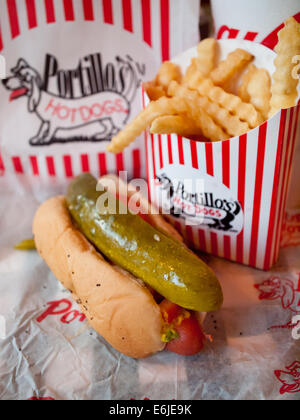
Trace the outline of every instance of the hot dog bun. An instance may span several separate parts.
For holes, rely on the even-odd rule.
[[[143,358],[164,349],[165,345],[161,340],[162,319],[160,310],[146,286],[129,274],[118,269],[106,261],[85,238],[74,225],[69,214],[64,197],[60,196],[51,199],[44,203],[38,210],[34,218],[33,231],[37,250],[61,283],[72,292],[80,305],[83,312],[87,317],[89,324],[116,349],[127,356],[135,358]]]

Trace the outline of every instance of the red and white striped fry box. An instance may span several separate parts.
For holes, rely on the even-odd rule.
[[[192,246],[208,253],[247,265],[267,270],[276,262],[279,253],[280,236],[295,145],[297,134],[299,111],[299,106],[278,112],[273,118],[246,134],[221,142],[198,142],[175,135],[146,135],[146,153],[149,189],[152,201],[171,214],[170,218],[173,224],[184,233]],[[222,60],[230,52],[237,48],[246,49],[256,57],[254,63],[259,67],[267,68],[273,74],[275,53],[261,45],[247,41],[233,40],[221,40],[220,44]],[[197,54],[194,47],[173,60],[185,70],[193,56]],[[149,99],[144,95],[145,103]]]
[[[253,0],[246,2],[238,0],[226,0],[226,7],[224,7],[224,0],[212,0],[212,10],[214,22],[215,36],[219,39],[243,39],[260,43],[273,50],[278,41],[278,32],[282,28],[285,21],[288,17],[293,16],[300,22],[300,7],[299,0]]]
[[[260,43],[273,50],[278,41],[278,33],[282,28],[286,19],[292,15],[300,23],[300,4],[299,0],[253,0],[246,2],[238,0],[226,0],[226,9],[224,6],[224,0],[212,0],[212,8],[215,30],[215,37],[219,39],[243,39]],[[292,215],[293,213],[292,209],[300,209],[300,189],[294,188],[298,185],[300,174],[300,141],[296,146],[296,152],[294,156],[291,180],[291,185],[287,200],[286,207]]]
[[[195,44],[199,39],[198,25],[199,9],[199,0],[179,1],[157,0],[6,0],[0,3],[0,52],[7,64],[7,79],[0,84],[0,180],[14,173],[16,181],[30,178],[27,185],[32,186],[35,179],[47,187],[52,184],[65,185],[69,178],[83,171],[90,171],[97,175],[126,169],[130,177],[144,176],[144,141],[139,141],[123,153],[115,156],[104,151],[112,136],[133,116],[140,110],[139,86],[142,80],[151,79],[161,62]]]

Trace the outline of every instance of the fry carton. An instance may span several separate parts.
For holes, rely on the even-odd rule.
[[[219,142],[198,142],[175,135],[146,135],[146,154],[149,188],[152,201],[165,210],[173,224],[184,234],[192,247],[211,254],[261,269],[267,270],[276,262],[279,252],[281,231],[294,151],[298,134],[299,106],[279,111],[270,119],[258,127],[243,135]],[[256,56],[254,63],[257,67],[266,69],[273,75],[275,53],[263,46],[249,41],[233,40],[220,40],[221,60],[237,48],[241,48]],[[173,60],[185,70],[192,57],[198,54],[194,47]],[[149,100],[144,93],[144,105]]]

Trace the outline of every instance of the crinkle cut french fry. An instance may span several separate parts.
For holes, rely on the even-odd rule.
[[[176,82],[181,83],[182,78],[182,74],[181,70],[179,66],[169,61],[165,61],[161,66],[157,74],[155,81],[156,85],[160,85],[161,86],[166,90],[168,89],[168,86],[171,81],[178,81]]]
[[[202,128],[203,135],[213,141],[216,141],[228,139],[230,137],[220,126],[216,124],[207,111],[207,109],[202,107],[200,103],[199,99],[201,99],[196,92],[178,84],[175,82],[171,82],[169,86],[168,95],[180,98],[185,102],[190,114],[197,125]]]
[[[271,88],[271,79],[269,74],[267,70],[260,68],[258,68],[254,65],[250,65],[248,72],[244,75],[242,79],[242,83],[239,89],[239,95],[244,102],[248,102],[252,104],[261,114],[266,121],[270,110]]]
[[[236,49],[236,50],[228,54],[227,58],[224,61],[220,62],[218,66],[211,72],[210,77],[215,85],[221,86],[225,84],[238,72],[242,70],[246,65],[252,61],[253,57],[250,53],[244,50],[240,49]]]
[[[154,81],[150,81],[152,82],[144,82],[143,85],[144,89],[146,92],[148,96],[151,101],[155,101],[164,96],[166,96],[166,93],[162,86],[157,86]]]
[[[171,82],[168,92],[170,96],[178,96],[184,98],[186,98],[192,102],[198,107],[204,109],[217,125],[221,127],[228,135],[225,137],[227,138],[240,135],[246,133],[249,129],[249,125],[245,122],[240,121],[238,117],[230,114],[229,111],[215,103],[210,101],[207,97],[203,96],[199,96],[195,91],[191,90],[184,86],[179,85],[175,82]]]
[[[107,147],[107,151],[114,153],[120,153],[140,135],[143,131],[148,128],[157,117],[164,115],[173,115],[186,112],[187,108],[184,101],[179,98],[169,98],[163,97],[158,100],[151,102],[145,109],[111,140],[111,143]]]
[[[272,94],[271,101],[271,108],[269,116],[273,116],[280,109],[292,107],[296,105],[298,93],[297,92],[297,87],[299,82],[298,78],[293,77],[293,70],[295,65],[292,58],[300,53],[300,24],[292,17],[286,21],[283,29],[278,34],[278,43],[275,49],[277,56],[274,62],[276,69],[273,75],[273,81],[271,89]]]
[[[209,75],[216,66],[217,52],[217,48],[218,44],[216,40],[212,38],[207,38],[199,43],[197,49],[198,55],[196,59],[197,70],[205,77]]]
[[[235,115],[241,120],[247,122],[252,129],[256,127],[263,122],[263,119],[259,112],[255,109],[253,105],[248,103],[243,102],[238,96],[226,92],[220,87],[214,86],[212,80],[208,79],[203,79],[200,75],[194,74],[189,80],[187,86],[191,89],[197,90],[199,94],[203,96],[207,96],[211,101],[216,103],[226,109],[230,112]]]
[[[154,120],[149,131],[153,134],[170,134],[175,133],[181,136],[186,137],[195,136],[199,136],[203,134],[201,128],[197,126],[193,120],[186,116],[173,115],[175,116],[161,116]]]

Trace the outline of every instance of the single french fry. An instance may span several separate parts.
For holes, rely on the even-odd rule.
[[[211,72],[210,77],[215,85],[222,86],[229,82],[231,78],[243,69],[249,63],[253,60],[253,56],[248,52],[244,50],[240,49],[236,49],[236,50],[228,54],[227,58],[223,61],[219,63],[219,65]]]
[[[216,103],[238,117],[242,121],[248,122],[250,128],[254,128],[263,122],[263,119],[259,112],[256,110],[252,104],[243,102],[240,97],[228,93],[221,88],[214,85],[211,79],[205,79],[194,74],[190,79],[187,86],[191,89],[195,89],[202,96],[208,97],[211,101]]]
[[[161,66],[157,74],[155,81],[156,85],[161,86],[166,90],[168,89],[168,86],[172,80],[176,81],[180,83],[182,79],[182,74],[181,70],[179,66],[169,61],[165,61]]]
[[[203,135],[213,141],[217,141],[227,139],[230,137],[213,119],[209,114],[209,112],[205,106],[203,108],[203,103],[197,92],[189,89],[173,81],[169,84],[168,94],[174,97],[181,98],[185,102],[188,109],[189,113],[195,122],[202,130]]]
[[[188,84],[190,79],[192,78],[196,75],[199,77],[203,77],[202,74],[199,74],[197,66],[197,60],[196,58],[192,58],[191,62],[186,71],[183,77],[182,82],[184,84]]]
[[[292,107],[296,105],[297,97],[297,88],[299,81],[298,77],[293,77],[293,70],[294,66],[293,57],[300,53],[300,24],[292,17],[286,21],[283,29],[278,34],[279,41],[275,49],[277,56],[274,62],[276,69],[273,75],[273,81],[271,89],[272,96],[271,99],[271,109],[269,115],[271,118],[280,109]]]
[[[144,82],[143,85],[144,89],[146,92],[148,96],[151,101],[155,101],[164,96],[166,96],[166,93],[162,86],[157,86],[154,81],[150,81],[152,82]]]
[[[111,143],[107,147],[107,151],[114,153],[120,153],[130,144],[146,129],[151,125],[154,120],[160,116],[167,115],[174,115],[187,112],[186,103],[179,98],[169,98],[163,97],[158,100],[151,102],[145,109],[111,140]]]
[[[264,69],[258,68],[254,65],[250,65],[248,72],[244,75],[242,79],[242,83],[239,89],[239,96],[244,102],[248,102],[252,104],[261,114],[266,121],[270,110],[271,88],[271,79],[268,71]]]
[[[159,117],[153,121],[150,130],[151,134],[170,134],[175,133],[183,137],[198,136],[203,135],[202,130],[190,117],[184,116],[175,115],[173,116],[165,116]]]
[[[229,111],[224,108],[220,107],[217,103],[212,102],[205,96],[199,96],[195,91],[191,90],[184,86],[179,85],[175,82],[172,82],[169,86],[168,92],[170,96],[176,96],[180,97],[185,98],[192,101],[197,107],[204,109],[217,125],[223,129],[226,133],[226,138],[237,136],[246,133],[249,129],[249,125],[245,122],[240,121],[238,117],[230,114]]]
[[[197,49],[198,55],[196,61],[197,69],[204,77],[208,77],[213,70],[216,66],[217,52],[217,48],[218,44],[216,40],[212,38],[208,38],[201,41],[198,45]]]

